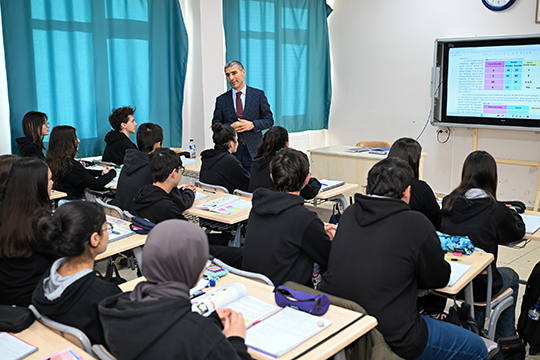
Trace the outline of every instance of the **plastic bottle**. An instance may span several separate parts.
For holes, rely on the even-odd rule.
[[[540,304],[536,303],[538,304],[534,304],[533,307],[530,308],[528,312],[528,316],[534,321],[539,321],[540,317]]]
[[[190,139],[189,144],[189,150],[191,160],[196,158],[196,145],[193,139]]]

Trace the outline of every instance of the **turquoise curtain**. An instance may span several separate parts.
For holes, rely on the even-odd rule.
[[[136,107],[135,119],[138,123],[151,122],[157,123],[163,126],[166,146],[180,146],[182,138],[182,108],[188,49],[187,34],[178,0],[0,0],[6,63],[12,144],[12,150],[16,153],[15,138],[23,136],[21,123],[24,115],[29,110],[42,111],[48,115],[51,126],[64,125],[74,126],[81,141],[80,156],[101,155],[105,146],[104,137],[111,128],[107,118],[113,108],[128,105]]]
[[[245,66],[247,85],[265,90],[274,115],[275,124],[287,128],[290,133],[307,130],[327,129],[332,93],[331,84],[329,44],[327,18],[332,10],[324,0],[223,0],[223,18],[227,61],[238,60]]]

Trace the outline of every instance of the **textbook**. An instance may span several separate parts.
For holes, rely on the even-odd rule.
[[[384,148],[373,148],[369,150],[369,153],[372,154],[386,155],[389,152],[390,148],[391,147],[386,147]]]
[[[227,215],[232,214],[237,212],[252,207],[251,201],[241,200],[236,196],[224,196],[210,201],[200,205],[194,206],[194,208],[199,209],[207,210]]]
[[[9,333],[5,332],[0,334],[0,359],[5,360],[14,360],[23,359],[36,352],[38,348],[28,343]]]
[[[532,234],[536,232],[540,227],[540,217],[531,215],[524,215],[522,214],[521,216],[525,224],[526,234]]]
[[[454,285],[471,267],[470,265],[456,263],[456,262],[449,261],[449,263],[451,267],[451,273],[449,281],[447,285],[449,287]]]
[[[359,147],[342,150],[345,152],[357,153],[366,152],[370,150],[371,148],[367,146],[363,146],[365,147]]]
[[[45,358],[44,360],[83,360],[84,358],[74,350],[70,347],[70,348],[65,349],[51,356]]]
[[[217,288],[201,296],[191,299],[192,311],[207,317],[217,308],[229,308],[236,312],[242,313],[245,323],[248,328],[255,323],[280,309],[280,307],[265,302],[253,297],[247,295],[247,290],[244,284],[240,283],[234,283],[229,285]]]
[[[323,192],[340,186],[345,184],[345,182],[344,181],[340,181],[323,179],[321,181],[320,179],[321,187],[319,191],[319,192]]]
[[[108,243],[110,243],[135,234],[134,232],[128,229],[121,228],[118,224],[111,224],[113,225],[113,229],[111,233],[109,234],[109,238]]]

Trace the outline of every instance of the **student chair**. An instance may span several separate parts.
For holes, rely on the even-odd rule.
[[[131,219],[136,215],[131,214],[128,210],[125,210],[123,211],[125,219],[129,221],[133,220]]]
[[[92,347],[93,352],[97,357],[98,359],[103,360],[116,360],[116,359],[103,345],[99,344],[94,344]]]
[[[361,141],[356,144],[356,147],[363,147],[380,148],[384,148],[391,147],[392,144],[390,142],[384,141]]]
[[[36,309],[34,305],[30,304],[29,308],[35,316],[37,320],[49,328],[54,332],[58,334],[74,344],[88,353],[93,355],[92,346],[87,336],[80,330],[74,327],[63,324],[50,319],[42,314]]]
[[[105,203],[104,201],[99,198],[95,198],[95,202],[102,206],[104,209],[105,214],[122,220],[126,220],[123,210],[116,206],[109,204]]]
[[[210,191],[214,193],[222,193],[229,194],[229,192],[225,187],[217,185],[208,184],[200,181],[196,181],[195,183],[195,187],[201,188],[201,189]]]
[[[234,195],[236,195],[241,198],[245,198],[247,200],[251,201],[253,194],[245,191],[240,191],[242,190],[235,189],[233,192]]]
[[[221,267],[226,269],[230,272],[237,275],[258,280],[265,283],[270,286],[274,287],[274,285],[272,281],[266,276],[262,274],[247,271],[238,269],[231,266],[227,264],[216,258],[215,258],[211,261],[215,264]]]

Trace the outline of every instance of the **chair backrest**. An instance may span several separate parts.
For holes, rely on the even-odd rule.
[[[116,206],[109,204],[106,203],[99,198],[96,198],[96,203],[100,204],[104,209],[105,214],[119,219],[125,220],[125,218],[123,210]]]
[[[382,148],[391,147],[392,144],[390,142],[384,141],[361,141],[356,144],[356,147],[363,147],[365,146],[373,148]]]
[[[196,181],[195,184],[195,186],[199,188],[204,189],[211,191],[215,193],[219,192],[227,194],[229,194],[229,192],[225,187],[217,185],[208,184],[200,181]]]
[[[246,271],[238,269],[227,264],[216,258],[215,258],[211,261],[215,264],[221,267],[226,269],[230,272],[237,275],[258,280],[265,283],[270,286],[274,287],[274,285],[272,281],[266,276],[262,274]]]
[[[50,319],[42,314],[36,309],[34,305],[30,304],[29,308],[33,313],[37,320],[49,328],[56,333],[63,337],[88,353],[93,355],[92,346],[90,341],[86,335],[80,330],[74,327],[63,324]]]
[[[101,360],[116,360],[116,359],[103,345],[99,344],[95,344],[91,347],[95,355]]]
[[[233,194],[239,196],[240,198],[244,198],[247,200],[251,200],[253,195],[253,193],[248,193],[250,192],[243,191],[236,189],[233,192]]]
[[[131,214],[128,210],[123,210],[124,215],[125,219],[126,220],[127,220],[131,221],[134,216],[135,215]]]

